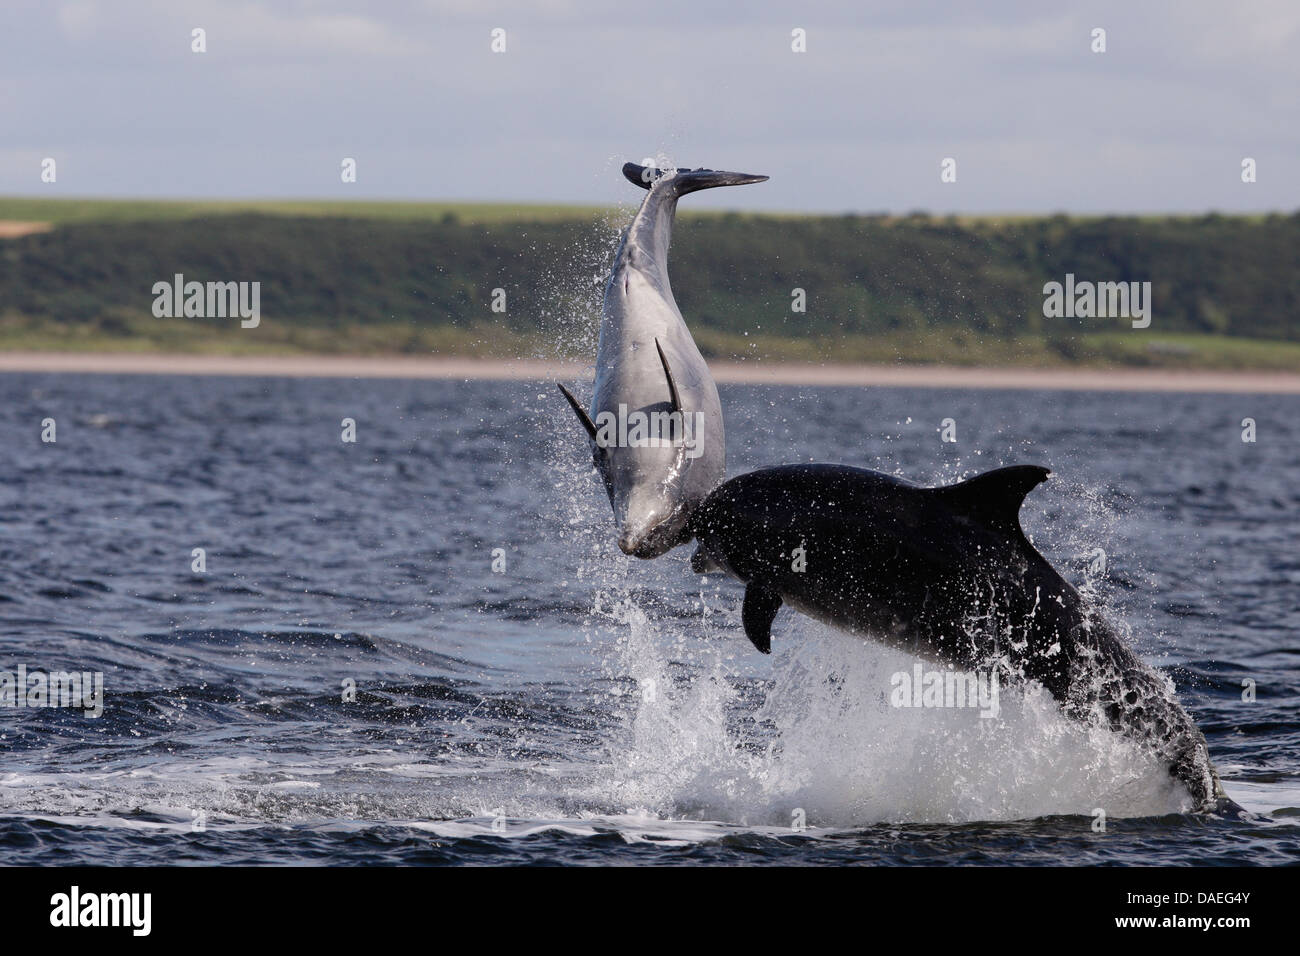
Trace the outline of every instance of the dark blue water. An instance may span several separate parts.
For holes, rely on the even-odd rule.
[[[731,473],[792,460],[842,461],[936,484],[1017,461],[1050,465],[1055,474],[1024,506],[1025,530],[1069,579],[1086,586],[1147,659],[1168,672],[1203,729],[1230,796],[1271,821],[1218,821],[1182,814],[1185,798],[1147,756],[1109,734],[1065,723],[1047,700],[1004,695],[1001,718],[982,722],[970,712],[902,711],[886,705],[889,676],[910,660],[781,612],[771,659],[756,654],[738,627],[739,587],[690,573],[687,548],[650,563],[623,557],[614,545],[608,508],[573,420],[551,384],[14,375],[0,377],[3,501],[0,505],[0,669],[102,671],[105,711],[0,708],[0,843],[5,863],[525,863],[1280,863],[1300,856],[1300,591],[1300,406],[1295,397],[724,387]],[[1109,573],[1085,582],[1088,557],[1102,548]],[[958,443],[939,442],[940,420],[956,419]],[[1257,420],[1258,442],[1240,441],[1242,418]],[[57,443],[39,440],[44,418],[57,421]],[[341,442],[341,419],[355,419],[357,442]],[[206,573],[192,571],[193,548],[206,549]]]

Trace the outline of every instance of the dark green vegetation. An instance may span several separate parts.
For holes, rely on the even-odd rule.
[[[705,353],[823,361],[896,361],[989,364],[1097,364],[1300,369],[1300,214],[1258,217],[992,218],[749,215],[683,213],[676,232],[672,268],[675,295]],[[54,223],[53,229],[0,240],[0,347],[126,350],[379,352],[591,356],[603,281],[628,211],[452,204],[220,203],[0,200],[0,220]],[[1069,273],[1088,281],[1151,281],[1154,302],[1150,328],[1136,331],[1124,318],[1056,319],[1043,317],[1043,284]],[[190,281],[260,281],[262,326],[244,331],[236,319],[155,319],[152,286],[180,272]],[[792,289],[806,290],[807,312],[791,312]],[[493,312],[493,289],[505,290],[506,312]]]

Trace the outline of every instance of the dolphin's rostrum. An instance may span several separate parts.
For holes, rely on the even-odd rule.
[[[674,216],[679,196],[702,189],[765,181],[766,176],[702,169],[659,169],[628,163],[622,168],[626,178],[649,191],[619,246],[605,292],[591,415],[563,385],[559,385],[585,429],[617,521],[619,547],[627,554],[650,559],[690,540],[685,526],[692,512],[722,480],[725,472],[724,428],[717,388],[674,300],[666,267]]]

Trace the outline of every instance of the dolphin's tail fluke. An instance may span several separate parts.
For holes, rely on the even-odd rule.
[[[768,176],[704,169],[663,169],[638,165],[628,162],[622,168],[623,174],[631,183],[648,190],[660,179],[670,176],[670,182],[666,183],[678,196],[708,188],[756,183],[768,180]]]

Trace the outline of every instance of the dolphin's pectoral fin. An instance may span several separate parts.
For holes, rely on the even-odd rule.
[[[954,485],[930,489],[954,511],[980,521],[990,527],[1007,532],[1020,532],[1019,511],[1027,494],[1050,474],[1050,470],[1040,466],[1023,465],[1000,468],[974,477]]]
[[[1206,809],[1206,811],[1215,815],[1232,819],[1255,819],[1256,815],[1247,810],[1225,795],[1218,795]]]
[[[596,442],[596,427],[586,411],[568,389],[561,383],[556,384],[576,414],[592,442]]]
[[[686,439],[686,414],[683,409],[679,391],[670,366],[661,345],[656,337],[655,344],[666,378],[670,395],[671,413],[675,413],[678,417],[681,428],[681,441],[676,443],[676,458],[665,484],[666,489],[671,482],[680,482],[684,471],[688,463]]]
[[[656,337],[655,344],[668,384],[670,395],[672,411],[682,415],[682,408],[679,391],[676,384],[669,364],[662,348]]]
[[[691,560],[691,566],[693,571],[698,574],[722,573],[724,569],[705,551],[704,546],[700,545],[693,554]]]
[[[557,385],[578,417],[586,432],[591,443],[593,462],[601,477],[612,505],[615,498],[613,480],[608,466],[607,451],[597,442],[597,430],[589,415],[573,395],[563,384],[557,383]]]
[[[780,594],[766,585],[753,581],[747,585],[742,608],[742,621],[746,635],[760,652],[766,654],[770,653],[771,636],[771,625],[782,602]]]

